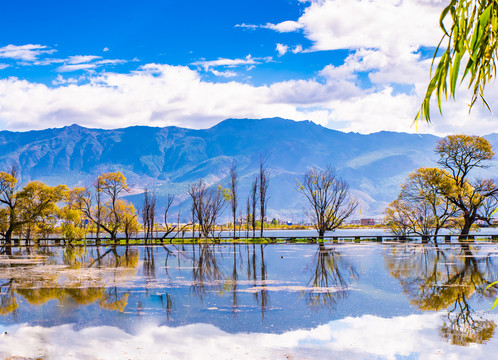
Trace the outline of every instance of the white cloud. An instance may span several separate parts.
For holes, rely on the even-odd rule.
[[[108,52],[110,49],[108,47],[104,47],[102,51],[104,52]]]
[[[300,23],[295,21],[286,21],[276,24],[268,23],[265,25],[261,25],[262,28],[265,28],[273,30],[279,32],[283,33],[288,32],[293,32],[298,30],[302,28],[304,26]]]
[[[81,81],[86,79],[86,77],[82,76],[78,78],[65,78],[60,74],[58,74],[55,80],[52,81],[52,84],[57,86],[58,85],[76,84]]]
[[[0,63],[0,70],[1,70],[6,68],[10,66],[8,64]]]
[[[16,60],[30,61],[34,61],[42,54],[51,54],[57,50],[50,49],[46,46],[41,45],[37,44],[28,44],[19,46],[11,44],[0,48],[0,58],[8,58]]]
[[[252,57],[249,53],[245,58],[235,59],[220,58],[216,60],[201,60],[193,62],[189,65],[199,66],[207,70],[212,67],[217,67],[221,66],[232,67],[247,65],[255,65],[260,64],[266,62],[272,61],[272,57]]]
[[[304,26],[298,22],[289,20],[277,24],[269,23],[264,25],[246,24],[244,23],[235,25],[235,27],[239,27],[245,29],[254,30],[260,28],[268,29],[283,33],[296,31],[302,28]]]
[[[466,346],[456,346],[441,337],[441,327],[445,324],[443,311],[388,318],[372,315],[339,319],[314,328],[293,330],[282,333],[244,332],[230,334],[210,324],[194,324],[174,327],[145,324],[128,333],[118,327],[108,326],[91,327],[79,329],[69,324],[49,327],[22,325],[3,325],[4,334],[0,335],[0,355],[5,358],[91,359],[95,358],[116,359],[130,358],[137,359],[204,359],[208,358],[225,359],[331,359],[331,354],[338,359],[368,359],[379,358],[386,359],[409,358],[432,359],[487,359],[498,350],[496,335],[484,344],[471,343]],[[498,319],[495,314],[487,314],[486,318],[496,323]],[[469,336],[467,329],[462,329],[462,335]]]
[[[100,57],[102,56],[88,55],[76,55],[74,56],[69,56],[68,61],[69,64],[77,64],[88,63],[94,60],[102,58]]]
[[[236,77],[238,74],[235,72],[227,70],[228,71],[218,71],[213,69],[213,70],[210,71],[216,76],[223,77],[228,77],[226,78],[232,77]]]
[[[278,51],[278,56],[282,56],[286,54],[288,50],[289,47],[288,46],[283,44],[277,43],[276,48],[277,53]]]
[[[447,2],[442,0],[385,0],[381,1],[361,0],[352,1],[348,0],[322,0],[312,2],[305,10],[304,14],[296,21],[290,21],[290,23],[296,23],[295,28],[302,28],[307,38],[313,42],[313,50],[331,50],[342,49],[375,48],[394,54],[408,50],[412,51],[420,46],[434,46],[440,40],[442,33],[438,30],[439,16]],[[288,20],[274,25],[273,29],[277,31],[282,28],[290,28]]]
[[[97,65],[93,64],[84,63],[82,64],[66,64],[61,66],[56,69],[59,72],[69,72],[81,70],[88,70],[96,68]]]
[[[300,45],[295,46],[295,48],[291,50],[294,54],[295,54],[299,53],[303,51],[303,49],[302,45],[298,44]]]
[[[433,116],[434,126],[420,125],[418,129],[410,126],[420,103],[424,86],[415,87],[413,94],[397,93],[394,87],[380,83],[373,89],[361,89],[354,69],[368,69],[383,58],[369,60],[364,63],[353,56],[345,65],[337,67],[327,66],[318,74],[316,79],[283,81],[274,83],[269,86],[256,86],[235,81],[216,83],[203,80],[200,73],[187,67],[158,64],[148,64],[128,74],[120,74],[108,72],[101,74],[85,74],[84,78],[57,78],[57,88],[14,78],[0,79],[0,116],[4,130],[24,130],[63,126],[77,123],[83,126],[106,128],[126,127],[134,125],[167,126],[171,125],[195,128],[208,128],[227,118],[260,118],[277,116],[297,120],[310,120],[334,129],[367,133],[384,130],[412,132],[430,132],[440,135],[463,131],[483,134],[497,131],[495,117],[480,107],[476,107],[469,117],[466,103],[449,101],[444,106],[445,118],[439,117],[435,106]],[[489,102],[493,109],[498,108],[498,93],[495,83],[489,86]],[[67,71],[85,68],[96,64],[67,64]],[[461,89],[456,98],[466,98],[465,89]],[[361,59],[367,58],[374,53],[362,54]]]
[[[112,65],[123,64],[128,62],[127,60],[119,59],[103,59],[105,60],[100,60],[96,62],[95,63],[95,64],[102,65]]]
[[[235,27],[238,27],[246,29],[254,30],[260,27],[258,26],[260,25],[247,24],[244,23],[240,24],[236,24]]]

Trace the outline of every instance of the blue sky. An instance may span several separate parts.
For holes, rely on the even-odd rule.
[[[308,1],[288,0],[227,1],[97,1],[74,2],[60,1],[2,1],[0,31],[3,35],[0,45],[0,129],[22,130],[64,126],[76,123],[84,126],[110,128],[136,125],[165,126],[172,125],[199,128],[209,127],[226,118],[259,118],[277,116],[298,120],[309,119],[329,128],[366,133],[383,130],[432,132],[438,134],[467,131],[478,117],[480,126],[471,126],[475,133],[494,132],[494,115],[477,109],[469,117],[464,89],[458,101],[446,104],[444,119],[436,115],[431,127],[422,124],[417,128],[410,126],[429,78],[430,56],[441,35],[436,22],[445,0],[318,0]]]

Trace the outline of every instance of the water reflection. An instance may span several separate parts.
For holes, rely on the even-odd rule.
[[[359,274],[354,265],[345,258],[337,248],[328,248],[324,245],[320,243],[315,255],[314,268],[311,279],[308,283],[312,290],[306,292],[307,303],[313,307],[324,306],[332,308],[336,301],[344,299],[348,292],[349,286],[358,279]]]
[[[444,318],[440,331],[441,337],[455,345],[466,345],[470,343],[483,343],[489,340],[494,334],[496,326],[495,321],[484,319],[485,313],[473,310],[470,303],[471,297],[493,299],[496,295],[496,289],[485,291],[486,286],[496,278],[497,267],[494,262],[495,249],[489,249],[476,247],[472,249],[467,245],[461,247],[435,248],[423,245],[415,246],[393,247],[386,258],[389,273],[399,281],[405,294],[409,297],[410,303],[421,310],[432,311],[447,310],[447,314]]]
[[[15,312],[21,302],[26,301],[31,305],[42,305],[52,300],[56,300],[62,303],[72,302],[78,305],[88,305],[97,302],[101,309],[123,311],[127,304],[128,294],[118,290],[118,286],[110,287],[113,278],[125,277],[134,274],[138,261],[139,252],[135,249],[128,249],[119,255],[115,246],[104,251],[99,247],[89,249],[84,247],[77,247],[67,246],[61,252],[61,256],[57,257],[58,253],[47,248],[28,248],[15,251],[9,256],[1,256],[0,261],[0,278],[2,282],[0,286],[0,314],[5,315]],[[101,272],[97,269],[107,269]],[[97,268],[96,272],[91,270]]]

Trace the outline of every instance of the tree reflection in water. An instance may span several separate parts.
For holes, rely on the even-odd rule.
[[[106,269],[117,269],[121,271],[114,271],[113,276],[127,276],[134,273],[138,263],[139,251],[127,249],[120,255],[115,246],[102,253],[99,247],[88,249],[84,247],[67,246],[62,251],[62,264],[58,264],[53,253],[42,248],[30,250],[31,255],[24,259],[24,263],[16,265],[1,266],[1,276],[3,283],[0,287],[0,314],[5,315],[15,312],[18,306],[18,296],[23,297],[30,305],[41,305],[51,300],[56,300],[64,302],[70,300],[80,305],[88,305],[97,302],[102,309],[123,311],[127,304],[128,294],[119,292],[117,287],[106,289],[106,282],[105,273],[94,273],[91,280],[85,280],[85,269],[97,268]],[[38,262],[32,263],[39,255],[43,255],[43,266],[54,265],[58,267],[50,271],[38,271]],[[27,255],[20,251],[13,254],[15,259],[22,259]]]
[[[192,292],[199,296],[201,301],[207,290],[206,287],[207,285],[211,286],[216,284],[225,278],[217,262],[215,245],[205,244],[198,244],[196,253],[194,245],[192,248],[193,274]]]
[[[400,282],[404,292],[410,299],[411,304],[422,310],[435,311],[448,310],[440,330],[441,337],[456,345],[466,345],[470,343],[483,343],[492,338],[496,325],[493,321],[484,319],[483,314],[475,312],[471,307],[469,302],[474,296],[479,297],[493,298],[497,290],[485,291],[486,286],[496,277],[497,266],[493,262],[493,253],[481,254],[486,249],[471,249],[466,243],[460,247],[436,248],[426,245],[397,247],[393,247],[391,253],[385,257],[389,273]]]
[[[341,253],[334,248],[327,248],[320,242],[314,258],[314,267],[311,278],[308,285],[314,288],[306,293],[307,304],[313,307],[327,307],[332,308],[338,300],[346,298],[350,284],[358,279],[358,273],[352,264],[347,261]]]

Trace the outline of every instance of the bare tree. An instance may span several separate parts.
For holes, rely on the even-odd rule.
[[[256,178],[252,184],[250,193],[251,209],[252,209],[251,216],[251,222],[252,228],[253,238],[255,237],[256,219],[256,209],[258,197],[258,192],[257,194],[258,186],[258,178]]]
[[[238,203],[237,192],[238,174],[237,167],[237,163],[233,160],[230,170],[229,174],[230,178],[230,193],[231,191],[230,201],[231,209],[233,217],[233,235],[235,238],[236,234],[236,214]]]
[[[164,214],[165,230],[163,235],[161,239],[163,240],[169,236],[172,232],[176,230],[176,234],[172,237],[175,238],[179,233],[184,231],[188,224],[186,224],[182,226],[180,226],[180,208],[178,211],[177,225],[172,225],[170,226],[168,222],[168,213],[174,200],[174,196],[172,195],[168,195],[167,198],[167,202]]]
[[[329,166],[325,170],[313,169],[308,170],[305,174],[303,183],[298,185],[298,191],[302,192],[308,200],[312,208],[311,215],[320,238],[323,237],[326,231],[332,231],[341,225],[345,219],[349,217],[354,211],[358,205],[357,201],[351,197],[347,183],[336,176],[335,172]]]
[[[142,217],[144,228],[144,234],[146,243],[149,238],[153,238],[154,225],[155,221],[155,213],[156,197],[155,193],[150,193],[147,187],[144,190],[144,199],[142,213]]]
[[[199,227],[199,237],[208,237],[214,234],[215,227],[217,219],[227,204],[227,190],[219,186],[215,188],[212,187],[208,188],[201,178],[197,183],[190,185],[187,191],[192,200],[192,207],[193,221],[197,220]]]
[[[247,198],[246,211],[246,237],[248,237],[249,233],[249,228],[251,221],[251,203],[249,195]]]
[[[263,237],[264,223],[266,212],[268,199],[267,196],[267,192],[269,184],[269,171],[266,165],[266,159],[262,155],[260,158],[259,181],[259,190],[260,210],[261,222],[260,233],[260,237]]]

